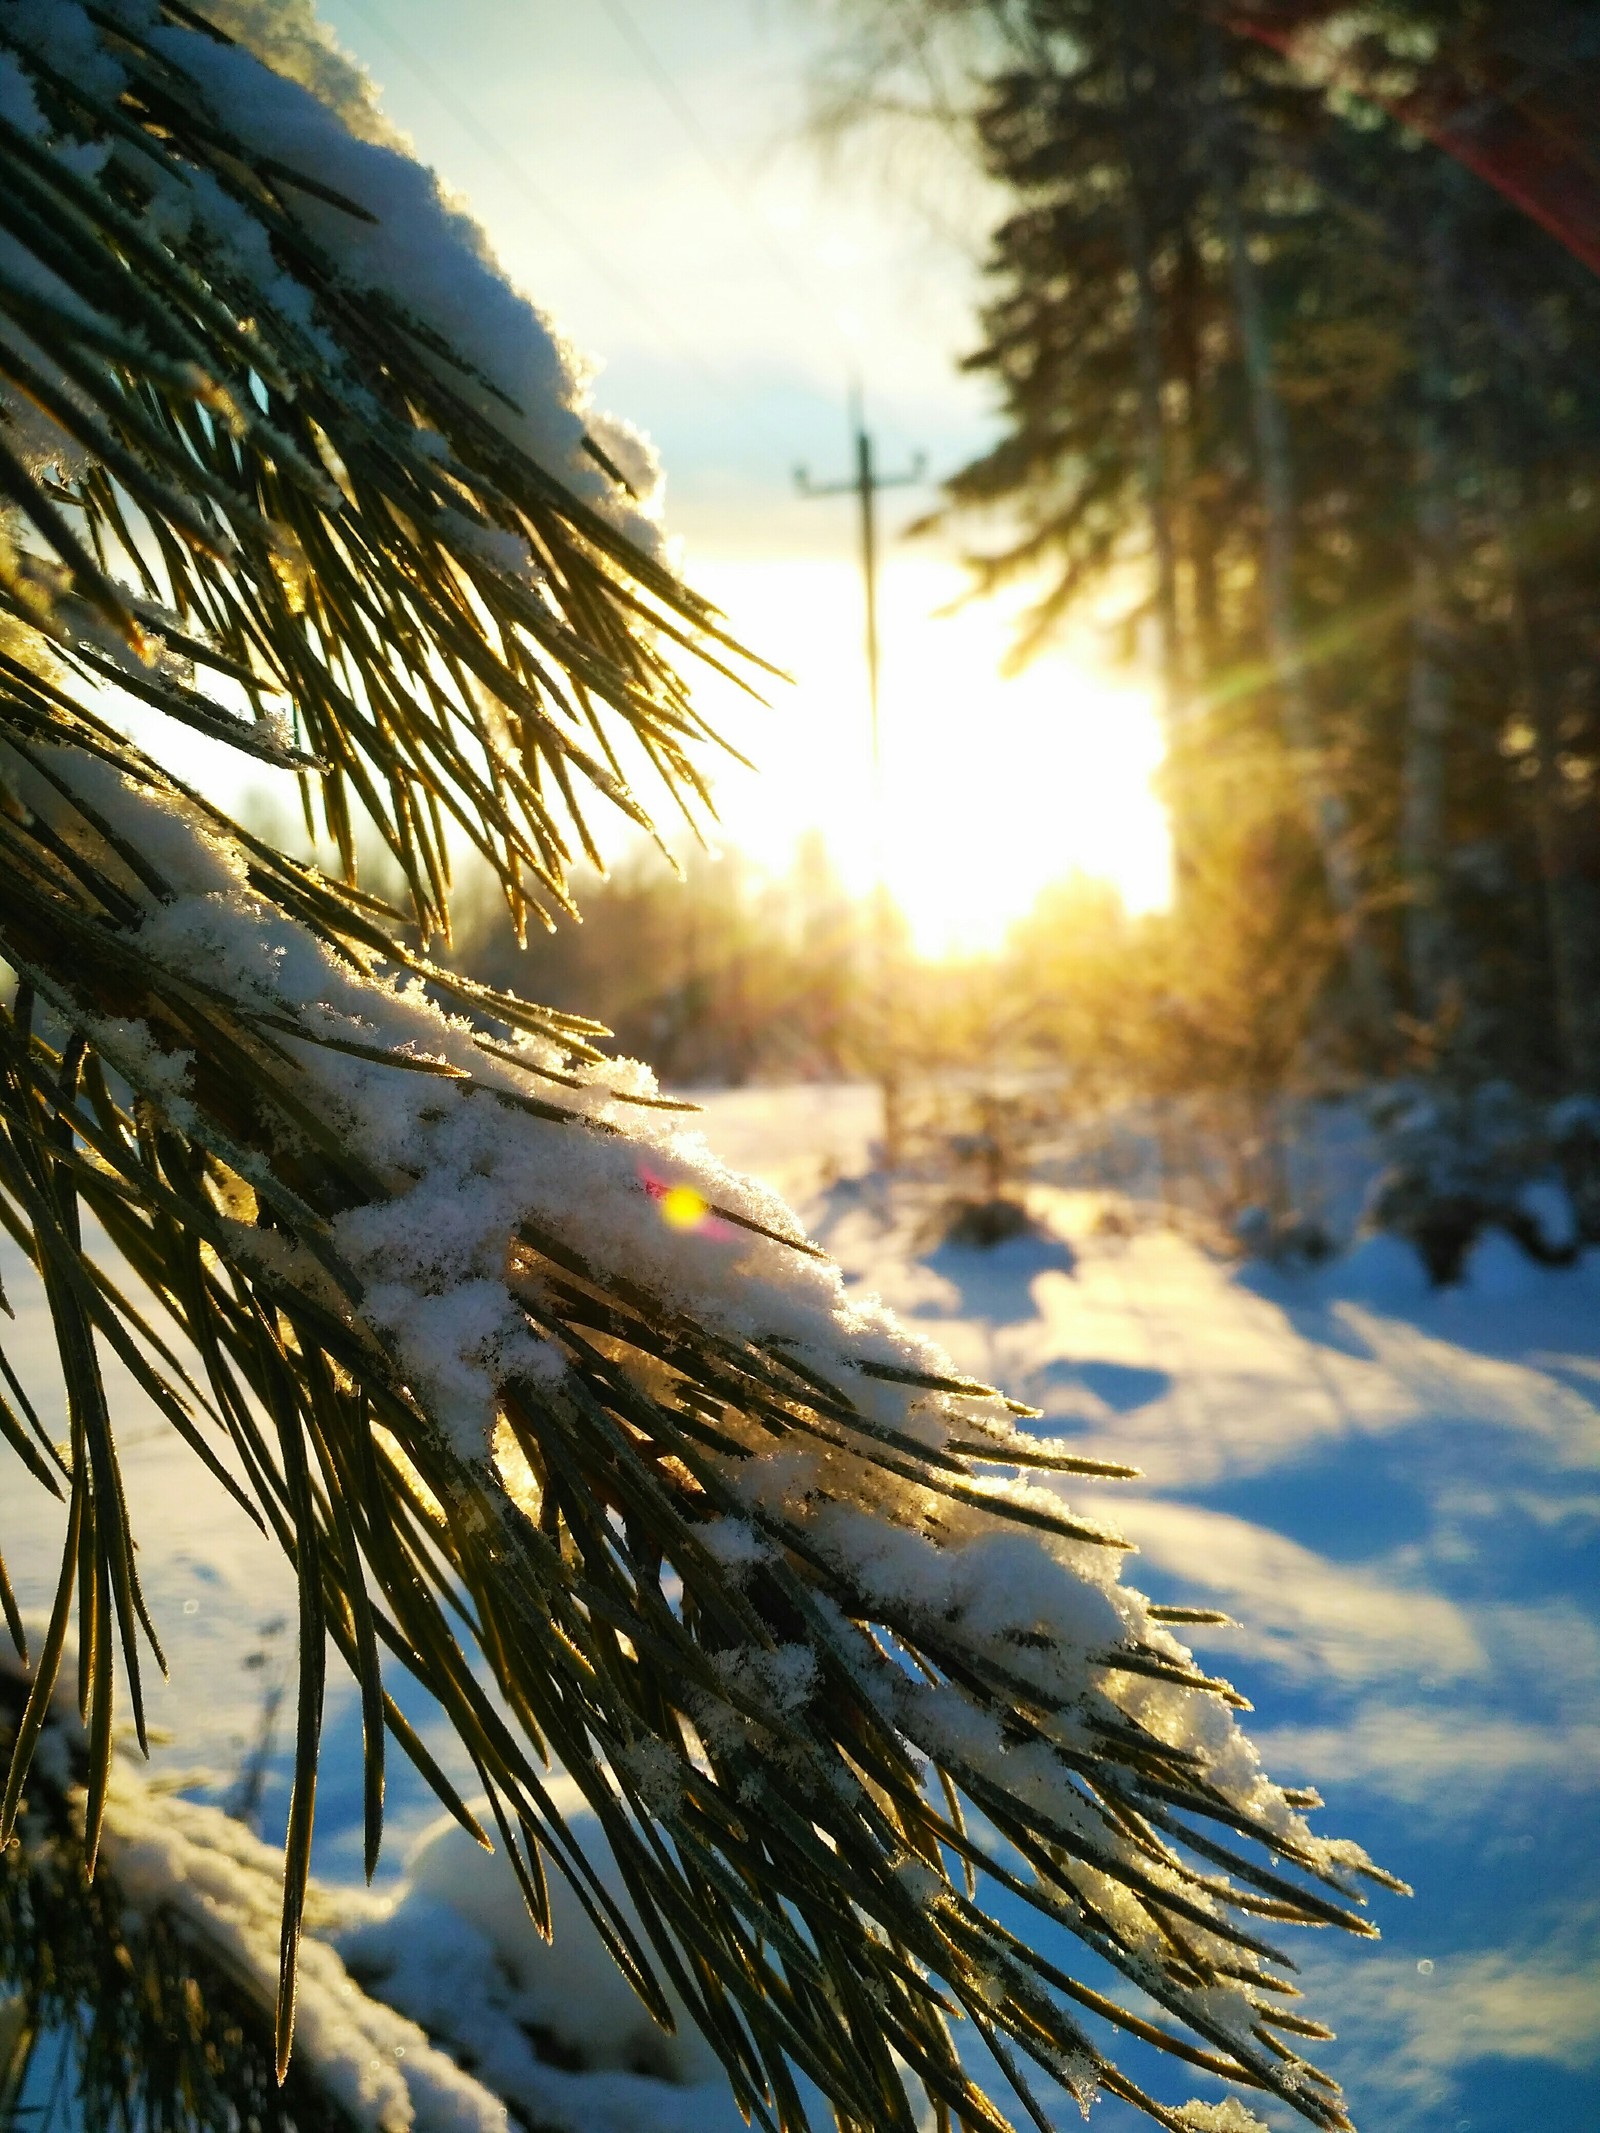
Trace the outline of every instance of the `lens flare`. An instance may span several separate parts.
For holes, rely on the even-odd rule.
[[[672,1228],[688,1231],[698,1228],[710,1212],[708,1204],[693,1188],[686,1185],[677,1185],[665,1191],[661,1196],[660,1205],[663,1219]]]

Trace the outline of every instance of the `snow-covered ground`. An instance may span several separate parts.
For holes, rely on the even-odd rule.
[[[788,1193],[852,1277],[947,1346],[958,1364],[1038,1404],[1042,1430],[1143,1469],[1143,1480],[1104,1491],[1103,1507],[1140,1546],[1134,1578],[1159,1598],[1225,1608],[1243,1623],[1202,1648],[1256,1703],[1251,1728],[1277,1778],[1318,1784],[1329,1804],[1320,1826],[1352,1836],[1417,1887],[1415,1899],[1377,1898],[1382,1946],[1311,1942],[1299,1953],[1315,2009],[1342,2032],[1326,2055],[1366,2133],[1590,2133],[1600,2122],[1600,1886],[1595,1881],[1600,1714],[1600,1262],[1540,1274],[1490,1240],[1462,1289],[1430,1297],[1399,1248],[1376,1242],[1317,1274],[1241,1273],[1164,1228],[1117,1220],[1106,1196],[1040,1186],[1034,1206],[1049,1233],[983,1254],[920,1245],[927,1200],[862,1180],[876,1105],[868,1089],[737,1091],[709,1099],[705,1131],[719,1153]],[[144,1574],[175,1668],[153,1702],[179,1743],[163,1755],[228,1778],[246,1758],[262,1696],[292,1639],[262,1628],[292,1612],[292,1586],[272,1550],[237,1519],[158,1422],[131,1409],[124,1442]],[[333,1879],[359,1874],[359,1718],[347,1694],[332,1702],[317,1866]],[[53,1508],[10,1465],[0,1468],[0,1542],[26,1603],[40,1604],[52,1574]],[[40,1384],[41,1327],[0,1260],[20,1320],[0,1337]],[[396,1772],[389,1870],[432,1809]],[[1143,2122],[1107,2103],[1094,2121],[1108,2133]],[[265,1804],[282,1814],[282,1753]],[[1189,2093],[1141,2063],[1165,2094]]]

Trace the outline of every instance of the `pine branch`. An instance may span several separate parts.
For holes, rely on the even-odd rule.
[[[1117,1543],[1047,1493],[981,1478],[1023,1454],[1000,1403],[885,1329],[845,1336],[834,1276],[794,1251],[735,1181],[713,1177],[608,1090],[604,1061],[570,1072],[560,1106],[535,1093],[556,1049],[538,1036],[486,1049],[472,1028],[371,976],[325,919],[319,936],[218,859],[201,812],[127,750],[120,769],[48,756],[15,731],[12,747],[49,771],[61,815],[47,838],[14,821],[7,952],[25,980],[6,1022],[0,1184],[49,1287],[76,1426],[72,1499],[92,1577],[84,1643],[136,1628],[111,1428],[97,1395],[93,1340],[109,1340],[164,1412],[241,1485],[299,1566],[305,1661],[329,1634],[364,1690],[370,1858],[378,1847],[387,1652],[432,1689],[470,1748],[538,1907],[534,1842],[576,1876],[601,1936],[659,2013],[664,1975],[727,2052],[752,2107],[792,2057],[862,2124],[910,2122],[883,2086],[883,2037],[955,2108],[982,2110],[946,2036],[940,1978],[960,1997],[997,1964],[1011,1997],[984,2015],[1057,2074],[1064,2043],[1101,2085],[1115,2070],[1060,2011],[1043,2027],[1042,1958],[946,1879],[946,1853],[971,1851],[929,1797],[922,1754],[1030,1861],[1027,1901],[1079,1933],[1209,2044],[1221,2065],[1340,2122],[1250,2031],[1277,2009],[1231,1975],[1277,1983],[1253,1928],[1262,1870],[1185,1819],[1198,1811],[1339,1891],[1334,1903],[1275,1875],[1267,1915],[1360,1927],[1342,1865],[1290,1813],[1233,1798],[1155,1705],[1223,1697],[1111,1573]],[[1097,1623],[1087,1645],[1032,1621],[993,1632],[956,1603],[1009,1528],[1060,1588],[1056,1603]],[[578,1782],[612,1842],[650,1939],[644,1946],[564,1842],[537,1764],[547,1748]],[[177,1379],[81,1255],[80,1203],[204,1361],[205,1389]],[[321,1669],[304,1664],[284,1962],[292,1978],[317,1755]],[[445,1189],[498,1174],[473,1230],[440,1244]],[[449,1616],[457,1589],[513,1724],[485,1699]],[[669,1229],[651,1185],[668,1176],[704,1210],[691,1231]],[[829,2001],[839,1964],[877,1984],[855,2011]],[[112,815],[159,892],[93,834]],[[1130,1905],[1168,1954],[1154,1967],[1125,1924]],[[1024,1750],[1041,1760],[1025,1805],[1007,1759]],[[1238,1991],[1245,2032],[1217,2023],[1216,1992]],[[485,1330],[483,1291],[500,1266],[498,1317]],[[930,1877],[921,1902],[905,1892],[909,1861]],[[422,1772],[461,1819],[467,1812],[428,1764]]]
[[[148,2133],[354,2133],[377,2124],[504,2133],[507,2105],[471,2076],[419,2024],[362,1990],[330,1943],[350,1928],[351,1901],[323,1888],[311,1891],[317,1936],[307,1948],[303,2047],[286,2079],[278,2079],[273,2044],[278,1855],[217,1808],[192,1803],[148,1784],[120,1757],[111,1772],[97,1869],[86,1873],[83,1846],[95,1754],[68,1697],[57,1696],[46,1717],[46,1748],[16,1840],[0,1854],[0,2126],[124,2128]],[[0,1745],[12,1741],[26,1694],[24,1682],[0,1659]]]
[[[208,39],[132,31],[132,11],[108,43],[123,84],[110,103],[71,81],[0,16],[0,44],[20,60],[55,141],[98,137],[109,152],[98,184],[43,139],[0,119],[7,186],[0,222],[34,265],[0,280],[0,375],[60,443],[62,507],[0,443],[0,474],[83,605],[58,602],[57,632],[72,642],[108,627],[137,651],[151,622],[97,555],[133,565],[189,647],[243,681],[260,721],[284,704],[319,764],[327,828],[353,866],[352,812],[369,814],[405,875],[423,931],[448,931],[441,816],[449,816],[499,871],[518,917],[544,894],[562,905],[570,836],[588,841],[573,776],[641,823],[642,803],[588,738],[597,706],[646,747],[670,786],[694,787],[685,742],[703,734],[681,682],[651,640],[658,622],[695,645],[729,644],[717,615],[637,540],[646,528],[619,483],[595,468],[577,412],[518,408],[503,385],[454,353],[433,325],[372,277],[386,270],[359,247],[373,211],[262,153],[215,109],[206,74],[182,64],[220,57]],[[355,154],[358,183],[431,213],[422,241],[466,247],[439,202],[394,153],[341,140],[331,114],[308,145]],[[152,700],[269,759],[285,759],[271,722],[254,734],[159,675]],[[573,393],[547,331],[527,312],[500,352],[506,367],[548,365],[540,386]],[[124,653],[116,679],[152,688]],[[531,457],[521,438],[543,430],[547,456]]]
[[[354,2133],[355,2123],[304,2064],[280,2087],[271,2054],[271,1999],[255,1989],[224,1937],[172,1902],[142,1902],[120,1882],[112,1840],[106,1869],[91,1881],[84,1867],[83,1788],[91,1759],[68,1710],[50,1727],[52,1752],[34,1785],[18,1841],[0,1850],[0,2124],[24,2127],[45,2118],[50,2095],[77,2124],[137,2126],[156,2133],[230,2133],[245,2123],[269,2133]],[[0,1741],[10,1743],[21,1712],[24,1685],[0,1663]],[[123,1805],[130,1839],[140,1834],[125,1810],[133,1799],[159,1815],[159,1804],[134,1793]]]

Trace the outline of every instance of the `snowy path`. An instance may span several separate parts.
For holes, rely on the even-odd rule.
[[[1205,1649],[1257,1704],[1251,1729],[1279,1778],[1319,1784],[1329,1803],[1323,1826],[1352,1835],[1418,1887],[1414,1902],[1379,1897],[1380,1948],[1311,1941],[1301,1958],[1316,2005],[1342,2032],[1328,2056],[1366,2133],[1592,2133],[1600,2123],[1600,1889],[1595,1880],[1600,1712],[1600,1263],[1553,1277],[1486,1255],[1472,1290],[1427,1299],[1378,1251],[1325,1276],[1243,1278],[1170,1231],[1105,1232],[1092,1196],[1040,1189],[1036,1205],[1051,1233],[985,1254],[917,1250],[914,1195],[901,1195],[891,1220],[878,1193],[855,1189],[873,1119],[870,1091],[735,1092],[710,1100],[707,1135],[730,1162],[762,1172],[795,1200],[850,1273],[943,1342],[960,1365],[1036,1402],[1046,1431],[1142,1467],[1144,1478],[1095,1499],[1141,1549],[1128,1574],[1161,1597],[1224,1607],[1244,1623]],[[145,1575],[175,1666],[154,1713],[182,1737],[167,1761],[236,1771],[286,1637],[259,1634],[293,1607],[285,1570],[158,1428],[136,1414],[126,1428],[130,1493]],[[353,1700],[332,1701],[318,1865],[355,1878],[359,1801]],[[0,1465],[0,1542],[27,1603],[39,1605],[52,1574],[53,1509],[10,1465]],[[38,1362],[42,1331],[8,1258],[0,1269],[21,1321],[0,1331],[9,1354]],[[430,1807],[396,1787],[391,1866]],[[1105,2104],[1093,2122],[1110,2133],[1144,2122]]]
[[[1251,1730],[1275,1776],[1319,1785],[1329,1804],[1321,1826],[1351,1834],[1417,1886],[1414,1901],[1376,1900],[1382,1948],[1321,1944],[1301,1958],[1317,2007],[1342,2033],[1325,2062],[1348,2086],[1357,2123],[1376,2133],[1590,2133],[1600,2124],[1600,1890],[1595,1881],[1600,1714],[1600,1266],[1541,1276],[1486,1252],[1475,1290],[1427,1299],[1380,1247],[1328,1275],[1240,1277],[1170,1230],[1102,1235],[1092,1196],[1039,1190],[1033,1203],[1052,1233],[983,1255],[946,1249],[918,1256],[905,1233],[835,1188],[815,1209],[819,1232],[857,1277],[942,1340],[962,1367],[997,1380],[1046,1410],[1040,1429],[1143,1468],[1143,1480],[1088,1498],[1140,1546],[1128,1575],[1161,1598],[1226,1608],[1244,1626],[1207,1634],[1206,1656],[1256,1702]],[[1139,2122],[1110,2105],[1098,2117],[1108,2131]]]

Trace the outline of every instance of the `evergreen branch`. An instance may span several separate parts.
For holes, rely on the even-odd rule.
[[[446,926],[438,848],[410,801],[427,789],[476,832],[516,911],[523,909],[518,860],[562,897],[566,848],[527,775],[547,768],[584,836],[570,771],[640,822],[645,812],[615,772],[585,748],[562,701],[561,670],[645,740],[678,725],[681,688],[648,645],[657,620],[683,643],[728,642],[712,612],[571,485],[509,442],[489,407],[520,413],[458,359],[423,323],[378,289],[358,289],[336,257],[270,191],[282,169],[216,116],[205,87],[167,50],[157,70],[183,86],[150,108],[151,76],[135,67],[120,108],[71,95],[71,121],[91,134],[120,118],[103,191],[17,127],[0,121],[0,153],[13,188],[7,226],[33,262],[27,287],[12,273],[0,289],[0,364],[60,430],[63,464],[88,454],[97,476],[75,492],[84,527],[151,576],[181,635],[211,646],[231,670],[288,696],[327,771],[324,810],[340,845],[352,785],[404,867],[418,918],[428,930]],[[88,602],[133,644],[143,637],[130,605],[38,482],[0,439],[0,479]],[[239,274],[224,208],[256,215],[318,313],[315,340]],[[9,40],[64,125],[68,87],[38,53]],[[191,223],[179,246],[150,235],[150,215],[178,187]],[[686,759],[653,749],[668,786],[691,776]],[[145,127],[139,168],[121,164],[127,127]],[[194,699],[158,691],[149,700],[193,718]],[[249,747],[254,737],[214,716],[211,731]],[[49,363],[26,354],[44,335]]]
[[[776,2096],[776,2061],[793,2057],[862,2125],[892,2123],[875,2068],[878,2033],[976,2109],[942,2026],[936,1980],[968,1993],[962,1934],[990,1931],[980,1905],[944,1877],[919,1750],[1029,1858],[1050,1916],[1082,1919],[1081,1874],[1111,1876],[1161,1940],[1188,1934],[1157,1995],[1249,2077],[1309,2107],[1297,2073],[1200,2008],[1239,1964],[1271,1962],[1269,1946],[1229,1918],[1263,1882],[1247,1855],[1174,1830],[1224,1881],[1162,1846],[1159,1879],[1135,1863],[1112,1820],[1095,1840],[1080,1826],[1090,1780],[1127,1816],[1216,1797],[1206,1775],[1129,1719],[1119,1682],[1188,1697],[1216,1690],[1153,1625],[1122,1628],[1063,1677],[1049,1637],[1006,1642],[882,1586],[859,1553],[864,1519],[931,1566],[958,1526],[973,1546],[1015,1524],[1104,1549],[1106,1538],[1046,1500],[977,1474],[1010,1450],[960,1434],[963,1405],[990,1395],[923,1362],[862,1355],[855,1376],[907,1411],[950,1412],[940,1431],[882,1421],[831,1372],[718,1331],[707,1319],[721,1244],[681,1238],[704,1270],[678,1301],[558,1234],[572,1214],[525,1219],[506,1294],[545,1343],[483,1381],[510,1437],[448,1419],[433,1362],[363,1309],[380,1270],[360,1243],[365,1212],[404,1203],[419,1175],[364,1144],[397,1107],[454,1134],[495,1072],[514,1095],[522,1056],[404,1006],[345,954],[298,1001],[231,974],[229,938],[291,941],[301,921],[248,900],[179,834],[186,804],[146,767],[139,786],[88,804],[127,821],[146,870],[161,853],[160,897],[79,821],[37,841],[3,946],[17,966],[49,973],[61,1038],[12,1019],[30,1104],[50,1103],[47,1168],[23,1208],[35,1229],[60,1171],[201,1358],[245,1488],[296,1560],[307,1654],[329,1626],[361,1683],[368,1749],[368,1855],[376,1854],[385,1701],[377,1647],[396,1649],[444,1702],[510,1827],[526,1821],[569,1872],[530,1752],[555,1754],[603,1820],[648,1935],[641,1943],[600,1888],[584,1888],[601,1937],[658,2009],[658,1964],[713,2036],[752,2038],[751,2097]],[[304,1669],[281,2002],[286,2039],[317,1761],[318,1671]],[[576,1109],[508,1113],[594,1162],[632,1162],[624,1136],[584,1134],[612,1108],[604,1083],[569,1074]],[[1024,1809],[986,1758],[1020,1726],[1057,1768],[1053,1796]],[[856,2016],[829,2002],[822,1980],[867,1961],[883,1932],[909,1961]],[[514,1725],[486,1704],[446,1618],[455,1586]],[[752,1217],[750,1250],[776,1256],[740,1276],[779,1309],[788,1242]],[[816,1477],[801,1498],[760,1482],[760,1448],[789,1443]],[[1271,1915],[1356,1925],[1348,1910],[1274,1877]],[[938,1713],[953,1695],[995,1727],[992,1751],[957,1748]],[[907,1850],[926,1859],[939,1891],[935,1916],[905,1897],[893,1862]],[[98,1057],[92,1134],[62,1077],[66,1059]],[[706,1895],[732,1871],[752,1920],[709,1928]],[[114,1530],[90,1523],[87,1558],[112,1594],[122,1555]],[[791,2005],[806,1968],[778,1928],[791,1906],[823,1966]],[[731,1520],[765,1537],[741,1568],[710,1545]],[[928,1673],[919,1691],[870,1642],[876,1622]],[[1093,1932],[1151,1990],[1149,1959],[1104,1924]],[[1115,1725],[1086,1754],[1075,1731],[1083,1695]],[[1034,2053],[1033,2018],[1008,2001],[991,2019]],[[1240,1834],[1271,1846],[1276,1831],[1236,1801],[1223,1801]],[[1288,1848],[1294,1864],[1344,1883],[1308,1835]],[[690,1920],[713,1955],[699,1980],[681,1967]],[[208,980],[185,966],[193,926],[208,936]],[[115,1489],[75,1478],[74,1502],[116,1504]],[[86,776],[62,756],[50,766],[58,797]],[[140,1092],[145,1123],[110,1094],[113,1075]],[[99,1334],[115,1339],[102,1290],[89,1283]],[[759,1831],[739,1806],[753,1783],[765,1802]],[[397,1459],[371,1459],[374,1423],[395,1443]]]
[[[63,1697],[46,1714],[53,1750],[35,1779],[17,1841],[0,1850],[0,2118],[7,2127],[61,2123],[148,2128],[150,2133],[234,2133],[244,2124],[266,2133],[358,2133],[376,2096],[384,2107],[449,2094],[461,2124],[504,2125],[504,2107],[441,2055],[415,2025],[362,1994],[326,1944],[315,1950],[316,2041],[279,2082],[272,2053],[272,1980],[262,1929],[275,1904],[279,1861],[218,1810],[164,1797],[119,1761],[98,1797],[92,1787],[99,1749]],[[0,1750],[14,1739],[27,1693],[22,1682],[0,1662]],[[99,1870],[85,1872],[85,1830],[99,1824]],[[367,2062],[380,2051],[388,2065],[384,2081],[373,2084]]]

